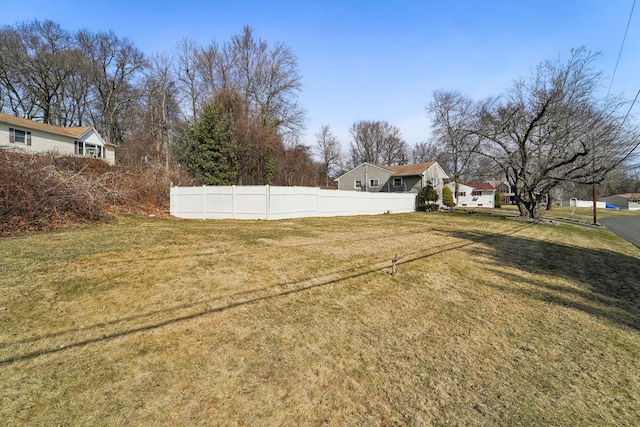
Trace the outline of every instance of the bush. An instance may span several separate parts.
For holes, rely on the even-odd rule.
[[[0,236],[59,228],[81,223],[101,221],[108,217],[110,211],[160,214],[169,209],[169,192],[172,184],[189,185],[193,181],[179,168],[167,171],[164,167],[150,166],[140,169],[111,167],[100,159],[41,156],[4,150],[0,149]]]
[[[96,174],[109,172],[112,168],[106,162],[100,159],[87,157],[71,157],[66,156],[62,157],[53,158],[53,163],[57,169],[73,171],[74,172],[79,172],[96,173]]]
[[[436,203],[419,203],[417,206],[417,210],[419,211],[434,212],[438,211],[439,207],[440,206]]]
[[[443,189],[442,196],[443,204],[448,207],[454,207],[455,205],[453,194],[452,190],[448,187],[444,187]]]
[[[432,186],[428,185],[420,190],[416,197],[416,209],[419,211],[437,211],[439,206],[438,207],[437,201],[439,196],[436,190]]]
[[[38,231],[66,224],[99,220],[106,216],[106,203],[104,194],[101,190],[101,183],[94,179],[86,179],[79,177],[77,172],[56,169],[51,158],[28,154],[16,153],[0,150],[0,234],[4,235],[24,231]]]
[[[496,208],[501,208],[502,206],[502,194],[496,191],[495,195],[494,206]]]

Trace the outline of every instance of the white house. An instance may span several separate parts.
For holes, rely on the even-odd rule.
[[[446,185],[451,189],[456,201],[456,206],[465,207],[483,207],[494,208],[495,204],[495,195],[496,189],[489,183],[473,183],[463,184],[459,183],[458,194],[455,195],[455,182],[451,182]]]
[[[29,153],[39,154],[54,153],[58,155],[69,156],[73,155],[100,158],[111,165],[115,164],[115,146],[105,141],[92,126],[63,128],[5,114],[0,113],[0,147],[19,150]]]

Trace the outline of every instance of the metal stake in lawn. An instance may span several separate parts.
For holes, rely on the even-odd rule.
[[[397,262],[400,258],[399,259],[398,254],[396,254],[392,260],[392,269],[391,276],[395,276],[396,275],[398,270],[397,267]]]

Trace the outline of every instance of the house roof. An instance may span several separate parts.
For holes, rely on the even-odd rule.
[[[490,191],[495,190],[494,186],[487,182],[482,182],[484,183],[467,183],[466,185],[473,188],[477,190],[483,190]]]
[[[49,133],[61,135],[75,138],[79,138],[92,129],[92,126],[74,127],[61,127],[42,123],[27,119],[0,113],[0,121],[8,124],[33,130],[37,130]]]
[[[426,162],[424,163],[410,164],[406,165],[396,166],[390,166],[377,164],[373,164],[376,166],[389,171],[398,176],[411,176],[420,175],[426,170],[435,164],[437,162]]]
[[[628,200],[640,200],[640,193],[626,193],[624,194],[618,194],[617,196],[624,198]]]

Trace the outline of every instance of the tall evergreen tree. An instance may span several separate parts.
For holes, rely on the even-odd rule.
[[[207,105],[200,115],[199,119],[187,128],[181,140],[176,148],[176,156],[180,163],[184,164],[188,171],[199,181],[204,185],[229,185],[234,184],[238,173],[237,146],[232,115],[219,104]]]

